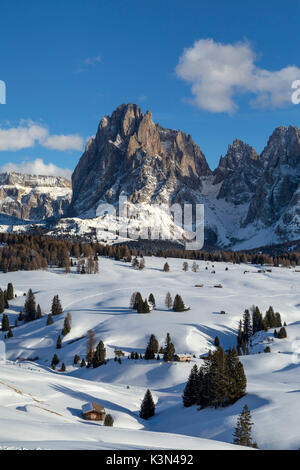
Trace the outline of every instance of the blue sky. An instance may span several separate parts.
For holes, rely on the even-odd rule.
[[[0,51],[0,80],[5,81],[7,88],[6,105],[0,105],[0,166],[10,163],[17,164],[42,159],[46,165],[51,163],[60,168],[74,168],[82,152],[80,148],[87,138],[95,133],[101,117],[112,112],[120,103],[133,102],[139,104],[144,112],[150,108],[154,121],[166,127],[180,129],[191,134],[206,156],[211,168],[215,167],[220,157],[235,138],[240,138],[261,151],[274,128],[280,125],[299,125],[300,107],[289,103],[283,93],[289,93],[289,82],[300,78],[299,2],[295,0],[253,0],[249,2],[216,0],[212,1],[188,0],[147,0],[53,0],[37,1],[11,0],[1,4]],[[227,70],[225,78],[219,74],[220,70]],[[238,64],[240,59],[243,68],[242,73]]]

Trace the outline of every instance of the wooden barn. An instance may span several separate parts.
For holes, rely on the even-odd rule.
[[[105,413],[105,408],[101,405],[95,402],[89,402],[91,403],[87,403],[82,406],[82,410],[83,418],[86,420],[104,421],[106,412]]]
[[[174,360],[180,362],[190,362],[191,360],[191,354],[177,354],[174,356]]]

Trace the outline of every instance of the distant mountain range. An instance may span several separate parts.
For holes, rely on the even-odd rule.
[[[100,224],[109,233],[111,223],[108,217],[96,217],[99,204],[117,205],[120,196],[125,196],[132,205],[138,203],[146,209],[152,205],[182,203],[204,203],[206,241],[215,246],[233,249],[244,249],[274,243],[279,243],[300,238],[300,214],[298,203],[300,196],[300,130],[294,126],[276,128],[262,153],[258,154],[254,148],[238,139],[231,144],[214,171],[210,169],[205,157],[199,146],[195,144],[191,136],[182,132],[164,128],[159,124],[153,123],[151,112],[143,113],[136,104],[122,104],[109,116],[104,116],[99,125],[95,138],[90,139],[72,175],[72,184],[63,178],[23,175],[13,173],[0,175],[0,213],[21,219],[41,222],[49,217],[60,218],[51,228],[52,233],[84,234],[94,230]],[[157,212],[157,220],[166,221],[165,213]]]

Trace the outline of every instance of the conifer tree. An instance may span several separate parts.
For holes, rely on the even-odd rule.
[[[7,315],[5,314],[3,314],[2,319],[2,331],[9,331],[9,319]]]
[[[277,338],[282,339],[287,337],[287,333],[285,328],[283,327],[281,327],[277,335]]]
[[[129,307],[130,309],[134,309],[135,305],[135,303],[137,292],[133,292],[135,293],[132,293],[130,300]]]
[[[197,400],[198,392],[198,369],[196,364],[195,364],[192,369],[190,373],[189,377],[182,396],[183,400],[184,407],[189,407],[195,404],[196,404]]]
[[[147,299],[145,299],[142,303],[138,305],[138,313],[150,313],[150,309]]]
[[[100,341],[97,346],[93,359],[92,363],[94,368],[96,368],[104,364],[105,363],[106,353],[106,347],[105,349],[104,344],[100,339]]]
[[[29,289],[26,299],[24,307],[25,311],[25,317],[26,321],[32,321],[36,319],[36,306],[35,297],[31,289]]]
[[[132,307],[136,310],[142,310],[142,308],[143,300],[140,292],[137,292],[135,298],[134,307]]]
[[[173,311],[176,312],[183,312],[185,308],[184,302],[183,301],[180,295],[177,294],[175,297],[173,305]]]
[[[62,343],[61,336],[59,335],[57,339],[56,348],[57,349],[61,349]]]
[[[216,336],[214,341],[214,345],[218,348],[220,346],[220,342],[218,336]]]
[[[252,424],[251,419],[251,414],[249,409],[247,405],[245,405],[239,417],[238,418],[236,428],[234,434],[234,441],[233,439],[234,444],[249,447],[257,446],[253,443],[251,434],[253,422]]]
[[[77,365],[79,363],[80,359],[80,357],[76,354],[75,354],[73,362],[74,365]]]
[[[80,364],[80,367],[86,367],[86,363],[84,359],[85,358],[83,358]]]
[[[155,406],[152,395],[149,389],[147,389],[143,400],[141,405],[140,412],[140,416],[141,418],[146,420],[155,415]]]
[[[0,313],[3,313],[5,309],[5,304],[4,291],[3,293],[2,289],[0,289]]]
[[[62,335],[65,336],[71,331],[71,314],[69,313],[68,312],[64,320],[64,326],[62,331]]]
[[[7,298],[8,300],[12,300],[14,297],[14,292],[13,285],[12,283],[8,283],[7,288]]]
[[[38,319],[42,318],[42,313],[40,305],[38,303],[36,313],[36,318]]]
[[[252,336],[252,331],[251,318],[250,313],[248,309],[246,309],[244,313],[243,320],[243,339],[247,342],[249,341],[251,334]]]
[[[65,362],[64,364],[63,362],[60,370],[61,372],[65,372],[66,370]]]
[[[153,306],[154,308],[155,306],[156,305],[154,296],[151,292],[148,299],[149,303],[151,303]]]
[[[13,332],[11,327],[9,327],[8,334],[7,333],[7,338],[9,338],[13,337]]]
[[[7,290],[4,290],[4,307],[5,309],[9,308],[9,306],[7,296]]]
[[[165,307],[166,305],[167,309],[170,309],[172,307],[173,303],[172,297],[170,293],[171,292],[167,292],[165,300]]]
[[[172,361],[175,353],[175,348],[172,342],[171,343],[171,338],[169,333],[167,333],[165,346],[164,349],[164,353],[163,360],[166,362]]]
[[[60,300],[58,295],[54,296],[52,303],[51,311],[52,315],[58,315],[62,313],[63,311]]]
[[[47,326],[53,324],[54,322],[52,315],[53,314],[48,314],[47,316],[47,320],[46,324]]]
[[[105,417],[104,422],[104,426],[107,426],[112,427],[114,423],[114,420],[111,414],[107,414]]]
[[[52,359],[51,363],[52,369],[54,365],[54,370],[55,368],[58,364],[59,363],[59,359],[57,355],[55,353]]]
[[[149,340],[145,353],[145,358],[146,360],[150,360],[155,358],[155,354],[159,351],[158,350],[159,345],[155,335],[152,334]]]

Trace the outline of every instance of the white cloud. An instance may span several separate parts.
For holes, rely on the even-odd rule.
[[[41,142],[47,137],[48,133],[47,129],[44,127],[30,122],[27,124],[22,124],[17,127],[15,127],[4,129],[0,129],[0,151],[7,150],[20,150],[25,148],[29,148],[34,146],[36,142]]]
[[[37,144],[39,144],[47,148],[64,151],[71,150],[82,150],[84,141],[83,138],[78,135],[50,135],[48,129],[44,126],[35,123],[31,121],[23,121],[16,127],[0,128],[0,151],[15,151],[33,147]]]
[[[64,151],[67,150],[82,150],[83,146],[83,138],[78,135],[49,135],[43,144],[43,146],[51,149]]]
[[[64,169],[60,168],[55,165],[51,163],[45,164],[42,159],[37,159],[33,161],[24,161],[18,164],[14,163],[7,163],[0,167],[0,173],[11,171],[24,174],[30,174],[50,176],[61,176],[70,179],[71,177],[72,171],[66,168]]]
[[[212,39],[203,39],[195,42],[193,46],[184,50],[175,71],[178,77],[191,84],[191,91],[195,98],[188,100],[199,108],[214,112],[224,112],[233,113],[238,107],[235,98],[237,94],[252,93],[251,105],[255,107],[272,108],[284,106],[291,103],[291,86],[293,81],[300,78],[300,68],[293,65],[274,71],[264,70],[255,65],[256,56],[249,43],[245,41],[232,44],[225,44],[217,43]]]

